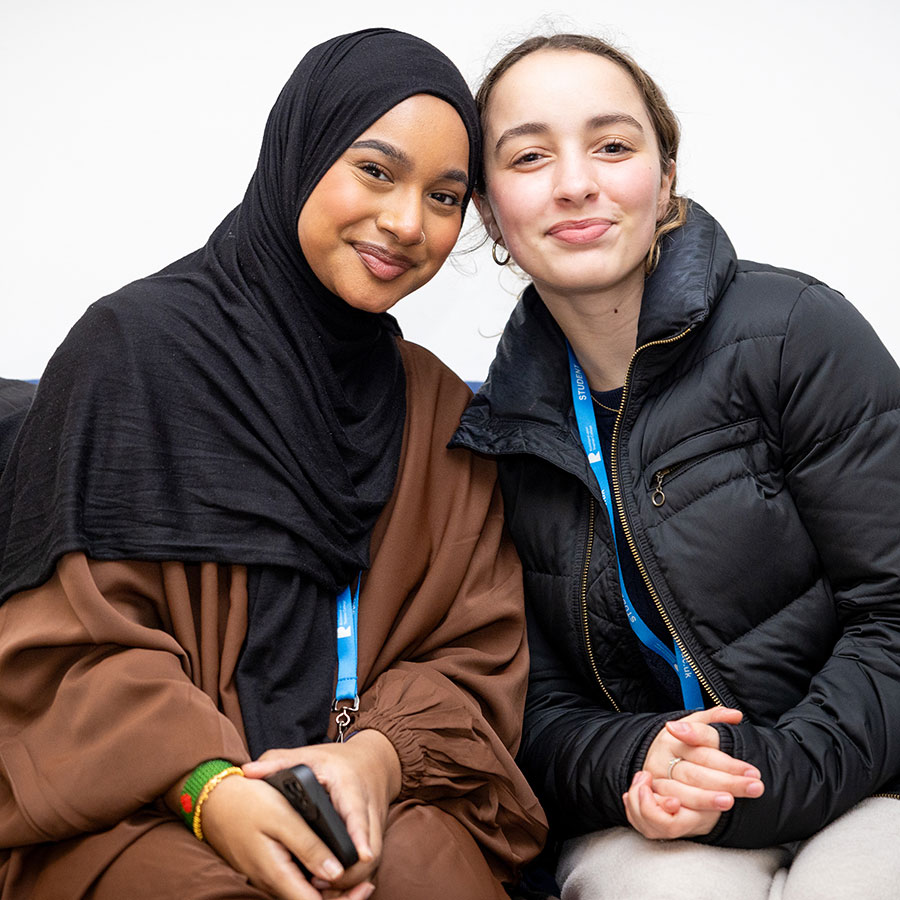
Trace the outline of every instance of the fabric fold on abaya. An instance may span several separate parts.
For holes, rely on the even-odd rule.
[[[319,283],[299,249],[296,219],[317,182],[354,139],[397,103],[420,92],[436,95],[457,108],[470,136],[470,185],[480,151],[476,112],[464,79],[444,55],[416,37],[386,29],[371,29],[329,40],[308,53],[288,80],[269,116],[256,169],[241,204],[226,217],[201,250],[96,302],[74,327],[49,364],[0,483],[0,600],[47,581],[63,553],[82,550],[89,558],[246,564],[251,569],[250,626],[237,676],[253,754],[277,744],[300,745],[324,737],[335,660],[334,593],[368,566],[370,533],[394,486],[405,415],[405,382],[393,317],[353,309]],[[251,725],[263,719],[276,724],[264,735]]]

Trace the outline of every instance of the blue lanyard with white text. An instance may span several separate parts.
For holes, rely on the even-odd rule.
[[[703,709],[704,705],[700,686],[690,666],[686,663],[676,641],[673,649],[665,644],[643,621],[632,604],[626,589],[616,544],[615,516],[608,477],[605,466],[591,398],[586,377],[567,341],[573,403],[581,440],[591,468],[596,478],[609,518],[621,591],[629,623],[639,640],[649,649],[662,657],[678,676],[684,703],[686,709]]]
[[[345,729],[350,723],[350,713],[359,710],[359,700],[357,689],[358,645],[357,633],[358,629],[358,604],[362,573],[359,574],[355,589],[352,593],[349,585],[337,596],[337,639],[338,673],[333,710],[340,710],[336,720],[338,727],[338,741],[343,742]],[[350,703],[339,707],[340,701],[351,701]]]

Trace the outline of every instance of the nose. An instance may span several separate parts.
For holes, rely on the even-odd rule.
[[[422,206],[421,197],[416,193],[410,192],[394,192],[385,200],[385,204],[376,217],[376,224],[379,229],[392,235],[399,244],[406,246],[416,245],[423,242],[424,238]]]
[[[561,154],[557,162],[553,195],[555,200],[577,204],[596,197],[600,190],[596,165],[588,155],[582,152],[571,152]]]

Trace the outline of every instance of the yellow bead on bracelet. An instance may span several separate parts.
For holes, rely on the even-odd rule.
[[[232,766],[221,771],[208,780],[203,787],[198,798],[194,811],[193,820],[193,833],[198,840],[203,841],[204,839],[201,823],[201,815],[203,805],[211,792],[221,781],[230,776],[237,775],[243,777],[244,774],[240,767]]]

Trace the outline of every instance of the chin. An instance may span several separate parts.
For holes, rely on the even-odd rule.
[[[356,309],[375,314],[386,312],[390,309],[405,296],[405,292],[400,292],[387,295],[374,295],[374,292],[355,293],[349,297],[342,297],[347,304]]]
[[[551,273],[547,280],[556,290],[577,293],[587,293],[602,292],[618,286],[624,286],[635,278],[643,279],[643,259],[636,267],[623,266],[614,270],[605,266],[588,267],[583,264],[570,267]]]
[[[555,292],[572,293],[580,293],[601,291],[609,285],[609,278],[587,275],[583,270],[575,272],[561,272],[553,273],[547,278],[534,278],[535,282],[544,284]]]

